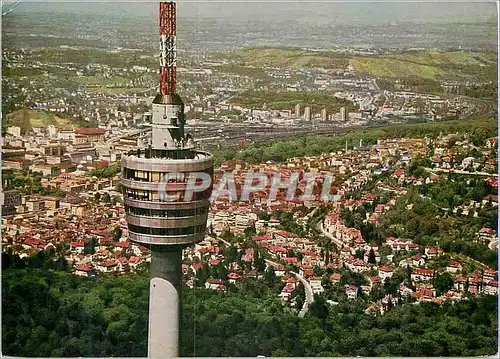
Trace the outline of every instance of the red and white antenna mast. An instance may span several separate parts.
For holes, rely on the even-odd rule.
[[[177,59],[176,36],[176,3],[173,1],[161,1],[159,5],[160,44],[160,93],[164,95],[172,95],[176,93],[176,65]]]

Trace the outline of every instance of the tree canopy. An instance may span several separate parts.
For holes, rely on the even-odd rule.
[[[466,301],[439,306],[432,303],[408,304],[396,307],[383,316],[374,317],[364,313],[363,301],[345,301],[331,308],[318,296],[305,318],[299,318],[296,313],[286,309],[262,281],[254,279],[248,283],[263,289],[257,293],[250,293],[244,286],[235,293],[183,288],[181,292],[183,303],[180,355],[185,356],[346,356],[463,356],[494,355],[497,350],[497,302],[495,296],[473,297]],[[49,271],[37,268],[19,269],[6,268],[2,274],[2,333],[3,351],[6,355],[25,356],[147,356],[148,282],[146,275],[108,276],[93,278],[82,278],[63,271]]]

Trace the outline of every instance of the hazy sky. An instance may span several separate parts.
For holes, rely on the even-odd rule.
[[[393,22],[414,22],[468,20],[480,21],[497,16],[496,3],[487,1],[470,1],[450,2],[446,1],[420,2],[399,1],[385,2],[370,0],[362,2],[354,1],[339,2],[335,1],[311,1],[307,0],[299,1],[250,1],[182,0],[178,2],[178,16],[203,19],[231,19],[239,21],[252,20],[292,20],[317,24],[349,24],[385,24]],[[157,1],[144,0],[140,1],[90,1],[92,2],[34,0],[30,2],[23,1],[16,11],[42,11],[99,13],[127,15],[140,17],[145,16],[151,17],[158,9]]]

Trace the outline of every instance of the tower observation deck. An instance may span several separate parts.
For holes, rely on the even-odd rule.
[[[213,173],[213,156],[207,152],[196,150],[191,134],[185,133],[185,121],[183,101],[176,91],[176,3],[162,1],[159,5],[160,39],[160,91],[152,102],[152,134],[151,141],[147,147],[131,151],[122,157],[122,184],[129,240],[149,247],[152,255],[150,271],[151,282],[150,293],[149,333],[148,356],[159,357],[178,357],[179,297],[178,293],[181,285],[181,272],[182,250],[186,247],[204,239],[212,189],[212,183],[205,189],[186,196],[189,179],[194,174],[202,173],[212,177]]]

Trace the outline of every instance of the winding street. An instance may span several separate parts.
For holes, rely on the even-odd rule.
[[[494,251],[497,251],[498,247],[498,240],[496,239],[494,240],[492,240],[488,245],[489,248]]]
[[[498,173],[492,173],[477,171],[471,172],[463,170],[451,169],[436,168],[432,168],[424,167],[424,170],[431,172],[443,172],[447,173],[449,172],[461,174],[471,175],[475,175],[493,177],[498,177]]]
[[[290,273],[294,275],[304,286],[306,297],[306,299],[301,310],[298,315],[301,319],[306,314],[309,308],[309,305],[313,303],[314,300],[313,293],[312,289],[310,285],[302,276],[297,273],[290,271]],[[279,263],[271,261],[272,260],[265,259],[266,262],[272,264],[279,265]]]
[[[313,293],[312,289],[310,285],[302,276],[297,273],[291,271],[290,273],[291,273],[296,276],[296,278],[300,280],[304,286],[306,297],[306,301],[305,301],[301,310],[298,315],[301,319],[306,314],[309,308],[309,305],[313,303],[314,300]]]
[[[317,222],[317,228],[322,234],[331,239],[332,243],[333,243],[340,249],[344,246],[342,242],[337,238],[335,237],[330,233],[324,229],[323,225],[323,221],[322,220]]]

